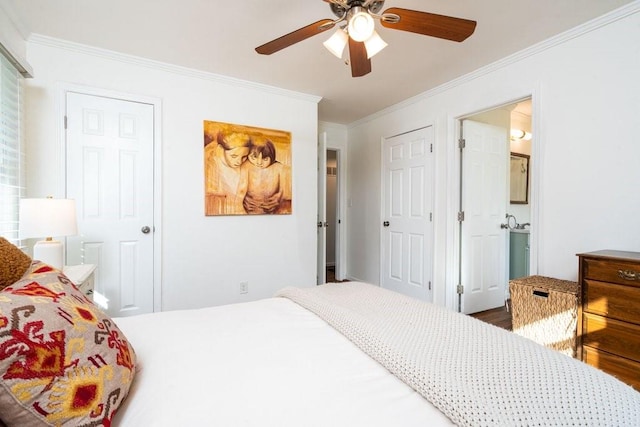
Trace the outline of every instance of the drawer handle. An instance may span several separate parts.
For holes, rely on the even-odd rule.
[[[634,281],[640,279],[640,273],[637,272],[632,270],[618,270],[618,276],[623,279],[626,280]]]

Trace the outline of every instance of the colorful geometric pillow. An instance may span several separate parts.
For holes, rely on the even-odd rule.
[[[4,238],[0,237],[0,290],[12,284],[20,279],[28,269],[31,263],[31,258],[17,247]]]
[[[132,347],[112,320],[90,301],[58,270],[38,261],[34,262],[22,279],[0,292],[0,417],[7,426],[63,425],[109,425],[116,411],[126,397],[135,374],[136,355]]]

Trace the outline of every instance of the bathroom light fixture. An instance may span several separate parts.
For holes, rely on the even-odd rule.
[[[525,140],[527,141],[532,139],[532,134],[523,130],[519,129],[511,129],[510,134],[510,139],[513,140]]]

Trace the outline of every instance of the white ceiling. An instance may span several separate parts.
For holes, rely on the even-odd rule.
[[[326,50],[322,44],[334,31],[327,31],[269,56],[258,55],[253,49],[266,42],[323,18],[335,19],[327,2],[319,0],[0,0],[25,36],[34,33],[241,79],[320,96],[319,120],[347,124],[460,76],[590,20],[632,1],[631,0],[387,0],[383,8],[399,7],[474,20],[478,23],[475,33],[464,42],[458,43],[385,28],[378,23],[376,29],[389,46],[372,59],[372,72],[364,77],[352,78],[349,66]]]

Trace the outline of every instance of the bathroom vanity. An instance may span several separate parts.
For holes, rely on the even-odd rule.
[[[524,277],[529,275],[529,229],[513,229],[510,231],[509,268],[509,279]]]

